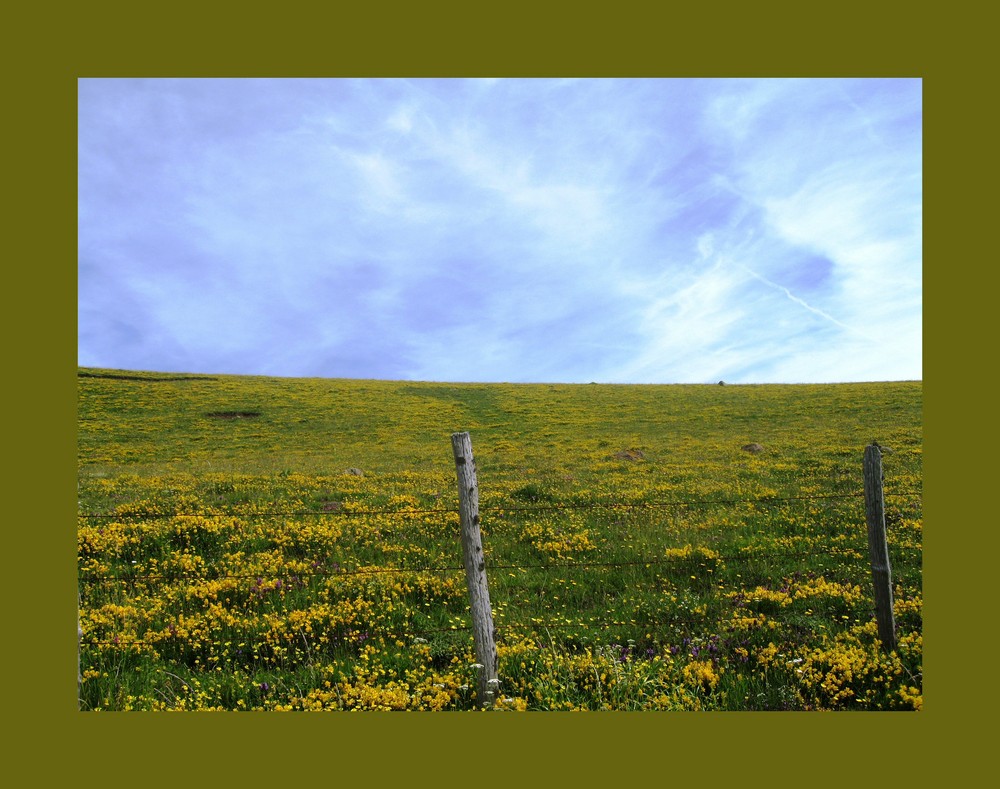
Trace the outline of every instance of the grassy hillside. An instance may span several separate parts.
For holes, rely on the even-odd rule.
[[[823,385],[681,386],[457,384],[187,375],[83,369],[79,370],[79,551],[84,709],[470,709],[476,681],[460,547],[451,432],[470,431],[478,469],[484,541],[500,658],[500,709],[913,709],[921,698],[921,384],[917,382]],[[861,454],[873,439],[892,450],[883,459],[900,646],[891,656],[880,653],[875,632],[862,498]]]

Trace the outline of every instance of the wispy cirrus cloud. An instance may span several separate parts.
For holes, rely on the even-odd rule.
[[[443,380],[790,381],[921,377],[921,107],[917,80],[84,80],[80,84],[80,364],[151,369]]]

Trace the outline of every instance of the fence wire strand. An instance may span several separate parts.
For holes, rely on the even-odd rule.
[[[364,567],[351,570],[343,569],[325,572],[263,573],[238,574],[224,573],[208,575],[190,574],[146,574],[130,576],[103,575],[79,578],[81,582],[91,583],[110,582],[136,583],[144,581],[241,580],[265,577],[291,579],[361,575],[463,571],[465,566],[429,566],[412,567]],[[856,493],[738,499],[661,502],[608,502],[520,507],[481,508],[480,512],[494,512],[499,514],[588,509],[618,509],[637,510],[673,507],[751,504],[771,504],[781,502],[864,498],[864,492]],[[210,514],[174,513],[160,513],[128,515],[123,517],[151,519],[175,517],[266,517],[384,515],[457,514],[459,510],[445,509],[418,510],[408,509],[378,509],[372,510],[319,512],[309,511]],[[487,569],[508,570],[586,568],[594,567],[617,568],[668,564],[674,559],[659,557],[648,557],[625,562],[550,562],[539,564],[519,564],[489,563]],[[759,551],[749,550],[717,555],[723,561],[776,558],[796,558],[822,553],[831,555],[864,554],[864,548],[848,547],[844,548],[813,548],[807,551]],[[123,516],[111,514],[81,514],[81,518],[110,518]],[[885,495],[906,496],[921,495],[911,491]],[[695,550],[706,546],[690,546]]]
[[[586,622],[548,621],[537,618],[527,622],[505,622],[496,626],[498,634],[509,633],[513,635],[524,633],[539,635],[539,631],[579,628],[589,630],[609,630],[625,627],[634,627],[638,621],[590,621]],[[475,628],[470,623],[445,627],[398,630],[361,629],[338,640],[362,643],[373,638],[396,639],[420,639],[424,636],[433,636],[448,633],[471,632]],[[96,647],[101,646],[120,648],[135,646],[162,647],[171,645],[165,640],[129,639],[84,639],[80,645]],[[734,621],[730,618],[706,618],[674,617],[657,623],[658,627],[685,627],[711,625],[721,626]],[[230,635],[227,640],[240,642],[248,646],[274,646],[273,641],[261,640],[258,633],[254,633],[259,639],[238,639]],[[294,642],[302,635],[298,632],[288,632],[285,641]],[[773,617],[767,621],[781,627],[794,627]]]
[[[604,509],[654,509],[678,507],[733,506],[740,504],[772,504],[781,502],[864,498],[864,492],[853,493],[800,496],[768,496],[752,498],[638,502],[587,502],[524,506],[492,506],[480,504],[480,512],[496,511],[502,513],[516,512],[523,513],[569,510]],[[238,511],[204,512],[164,512],[78,513],[78,519],[132,519],[155,520],[166,518],[205,517],[255,518],[278,517],[360,517],[394,515],[453,515],[459,513],[459,508],[443,508],[417,509],[382,508],[359,510],[343,509],[326,511],[320,510],[281,511],[277,510],[242,512]],[[884,497],[918,497],[922,495],[922,491],[902,491],[898,492],[884,492]]]
[[[79,584],[137,584],[162,581],[168,583],[202,581],[279,579],[300,582],[305,579],[387,574],[454,572],[465,571],[464,565],[428,566],[413,567],[361,567],[328,571],[257,573],[103,575],[83,576],[78,579]],[[480,513],[503,515],[575,510],[620,510],[639,511],[671,508],[750,505],[772,505],[787,502],[864,499],[864,492],[799,496],[770,496],[751,498],[642,502],[599,502],[520,506],[486,506]],[[175,513],[163,512],[78,513],[79,520],[152,520],[168,518],[218,517],[238,519],[313,517],[451,516],[459,514],[458,508],[406,509],[377,508],[360,510],[349,509],[284,511]],[[530,564],[486,563],[489,570],[560,570],[664,566],[684,558],[658,556],[626,561],[585,561]],[[713,554],[712,558],[724,562],[806,557],[821,553],[833,556],[865,557],[868,546],[821,548],[797,551],[756,551],[750,545],[747,550]],[[542,630],[576,628],[606,630],[634,625],[634,622],[598,622],[536,621],[503,623],[496,628],[502,633],[524,631],[537,635]],[[472,625],[452,625],[447,627],[396,631],[364,630],[354,636],[402,639],[472,631]],[[83,639],[80,646],[123,648],[137,646],[162,647],[170,642],[139,639],[115,639]],[[711,624],[704,619],[671,618],[658,623],[661,628]],[[921,491],[887,492],[884,497],[921,497]],[[254,645],[271,647],[275,644],[255,636]],[[722,626],[731,620],[712,620]],[[290,634],[289,642],[294,642],[298,634]],[[694,551],[708,546],[690,546]],[[897,550],[914,546],[893,546]]]

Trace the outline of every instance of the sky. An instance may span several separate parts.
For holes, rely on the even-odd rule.
[[[81,79],[78,84],[78,363],[82,366],[146,371],[455,382],[804,383],[922,379],[922,82],[911,79]]]

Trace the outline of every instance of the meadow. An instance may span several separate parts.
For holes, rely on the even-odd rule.
[[[457,384],[174,374],[81,368],[78,372],[78,556],[81,710],[477,710],[477,670],[461,549],[452,432],[470,432],[478,471],[481,524],[499,659],[499,692],[490,711],[583,710],[919,710],[922,705],[922,384],[917,382],[810,385]],[[862,488],[862,453],[874,439],[882,446],[898,647],[887,655],[876,630]]]

